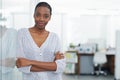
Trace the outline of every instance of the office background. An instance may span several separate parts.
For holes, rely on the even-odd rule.
[[[11,27],[17,29],[23,28],[25,27],[29,27],[34,24],[33,17],[34,8],[37,2],[38,3],[40,1],[46,1],[52,5],[53,9],[53,13],[52,18],[47,27],[48,30],[55,32],[58,34],[61,40],[63,51],[64,51],[68,50],[69,44],[72,43],[75,45],[81,44],[82,43],[86,43],[90,41],[88,40],[95,40],[97,39],[98,41],[102,39],[104,42],[101,41],[102,47],[108,48],[110,47],[115,48],[120,46],[118,45],[116,46],[117,43],[119,43],[119,39],[120,21],[120,1],[118,0],[54,0],[56,1],[50,0],[26,0],[22,1],[12,0],[0,0],[0,5],[1,3],[0,10],[0,15],[1,17],[5,17],[8,20],[4,21],[1,20],[0,24],[2,25],[6,25],[7,27]],[[120,73],[119,69],[118,66],[119,66],[118,62],[116,62],[116,64],[118,69],[116,71],[119,71],[119,72],[116,72],[115,75],[118,78],[120,78]],[[119,48],[116,49],[118,50],[117,54],[119,57]],[[116,37],[116,31],[118,31],[118,37]],[[119,61],[119,59],[117,60],[115,61]]]

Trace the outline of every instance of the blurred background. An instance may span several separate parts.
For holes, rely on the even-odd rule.
[[[19,0],[0,0],[0,26],[5,26],[9,28],[13,28],[17,30],[21,28],[27,28],[33,26],[34,24],[33,14],[34,10],[36,4],[41,1],[45,1],[49,3],[52,7],[53,11],[51,20],[48,24],[46,28],[50,31],[57,33],[60,38],[63,52],[65,52],[68,59],[69,60],[74,59],[76,60],[72,63],[68,61],[68,65],[64,74],[63,75],[63,80],[72,80],[72,78],[78,80],[85,80],[85,78],[84,77],[88,78],[86,80],[89,80],[91,77],[91,80],[107,80],[120,79],[120,71],[119,66],[120,68],[119,59],[120,53],[119,49],[120,45],[119,39],[120,35],[120,0],[23,0],[25,1]],[[97,76],[92,74],[95,70],[95,68],[93,64],[93,60],[94,56],[92,53],[94,53],[103,51],[109,55],[111,56],[107,56],[107,68],[105,63],[105,68],[104,70],[108,73],[107,77],[101,76],[100,79],[94,77]],[[88,60],[86,64],[90,64],[88,68],[88,70],[90,66],[92,69],[85,71],[85,64],[84,60]],[[84,49],[85,47],[91,51],[85,52],[79,51]],[[17,77],[21,77],[19,73],[19,71],[17,71],[18,75],[15,76]],[[96,45],[93,51],[93,45],[96,44]],[[68,67],[72,66],[71,67],[71,68]],[[87,54],[89,53],[90,55]]]

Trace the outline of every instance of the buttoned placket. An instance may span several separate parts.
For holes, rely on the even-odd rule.
[[[42,53],[40,49],[39,51],[39,55],[42,56]]]

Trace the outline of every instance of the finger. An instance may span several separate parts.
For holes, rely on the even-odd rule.
[[[64,56],[64,54],[59,54],[62,56]]]
[[[18,69],[20,67],[21,66],[17,63],[16,65]]]
[[[60,51],[57,51],[56,54],[60,54]]]
[[[61,58],[64,58],[64,55],[61,55]]]
[[[20,66],[20,62],[18,58],[16,61],[16,65],[18,69]]]

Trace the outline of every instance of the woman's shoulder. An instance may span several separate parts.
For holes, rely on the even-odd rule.
[[[58,34],[54,32],[50,32],[50,35],[52,39],[55,38],[53,39],[58,39],[59,41],[59,37]]]
[[[50,32],[50,34],[51,36],[58,37],[57,33],[53,32]]]
[[[26,37],[28,28],[22,28],[18,30],[17,35],[17,36],[22,38],[25,37]]]

